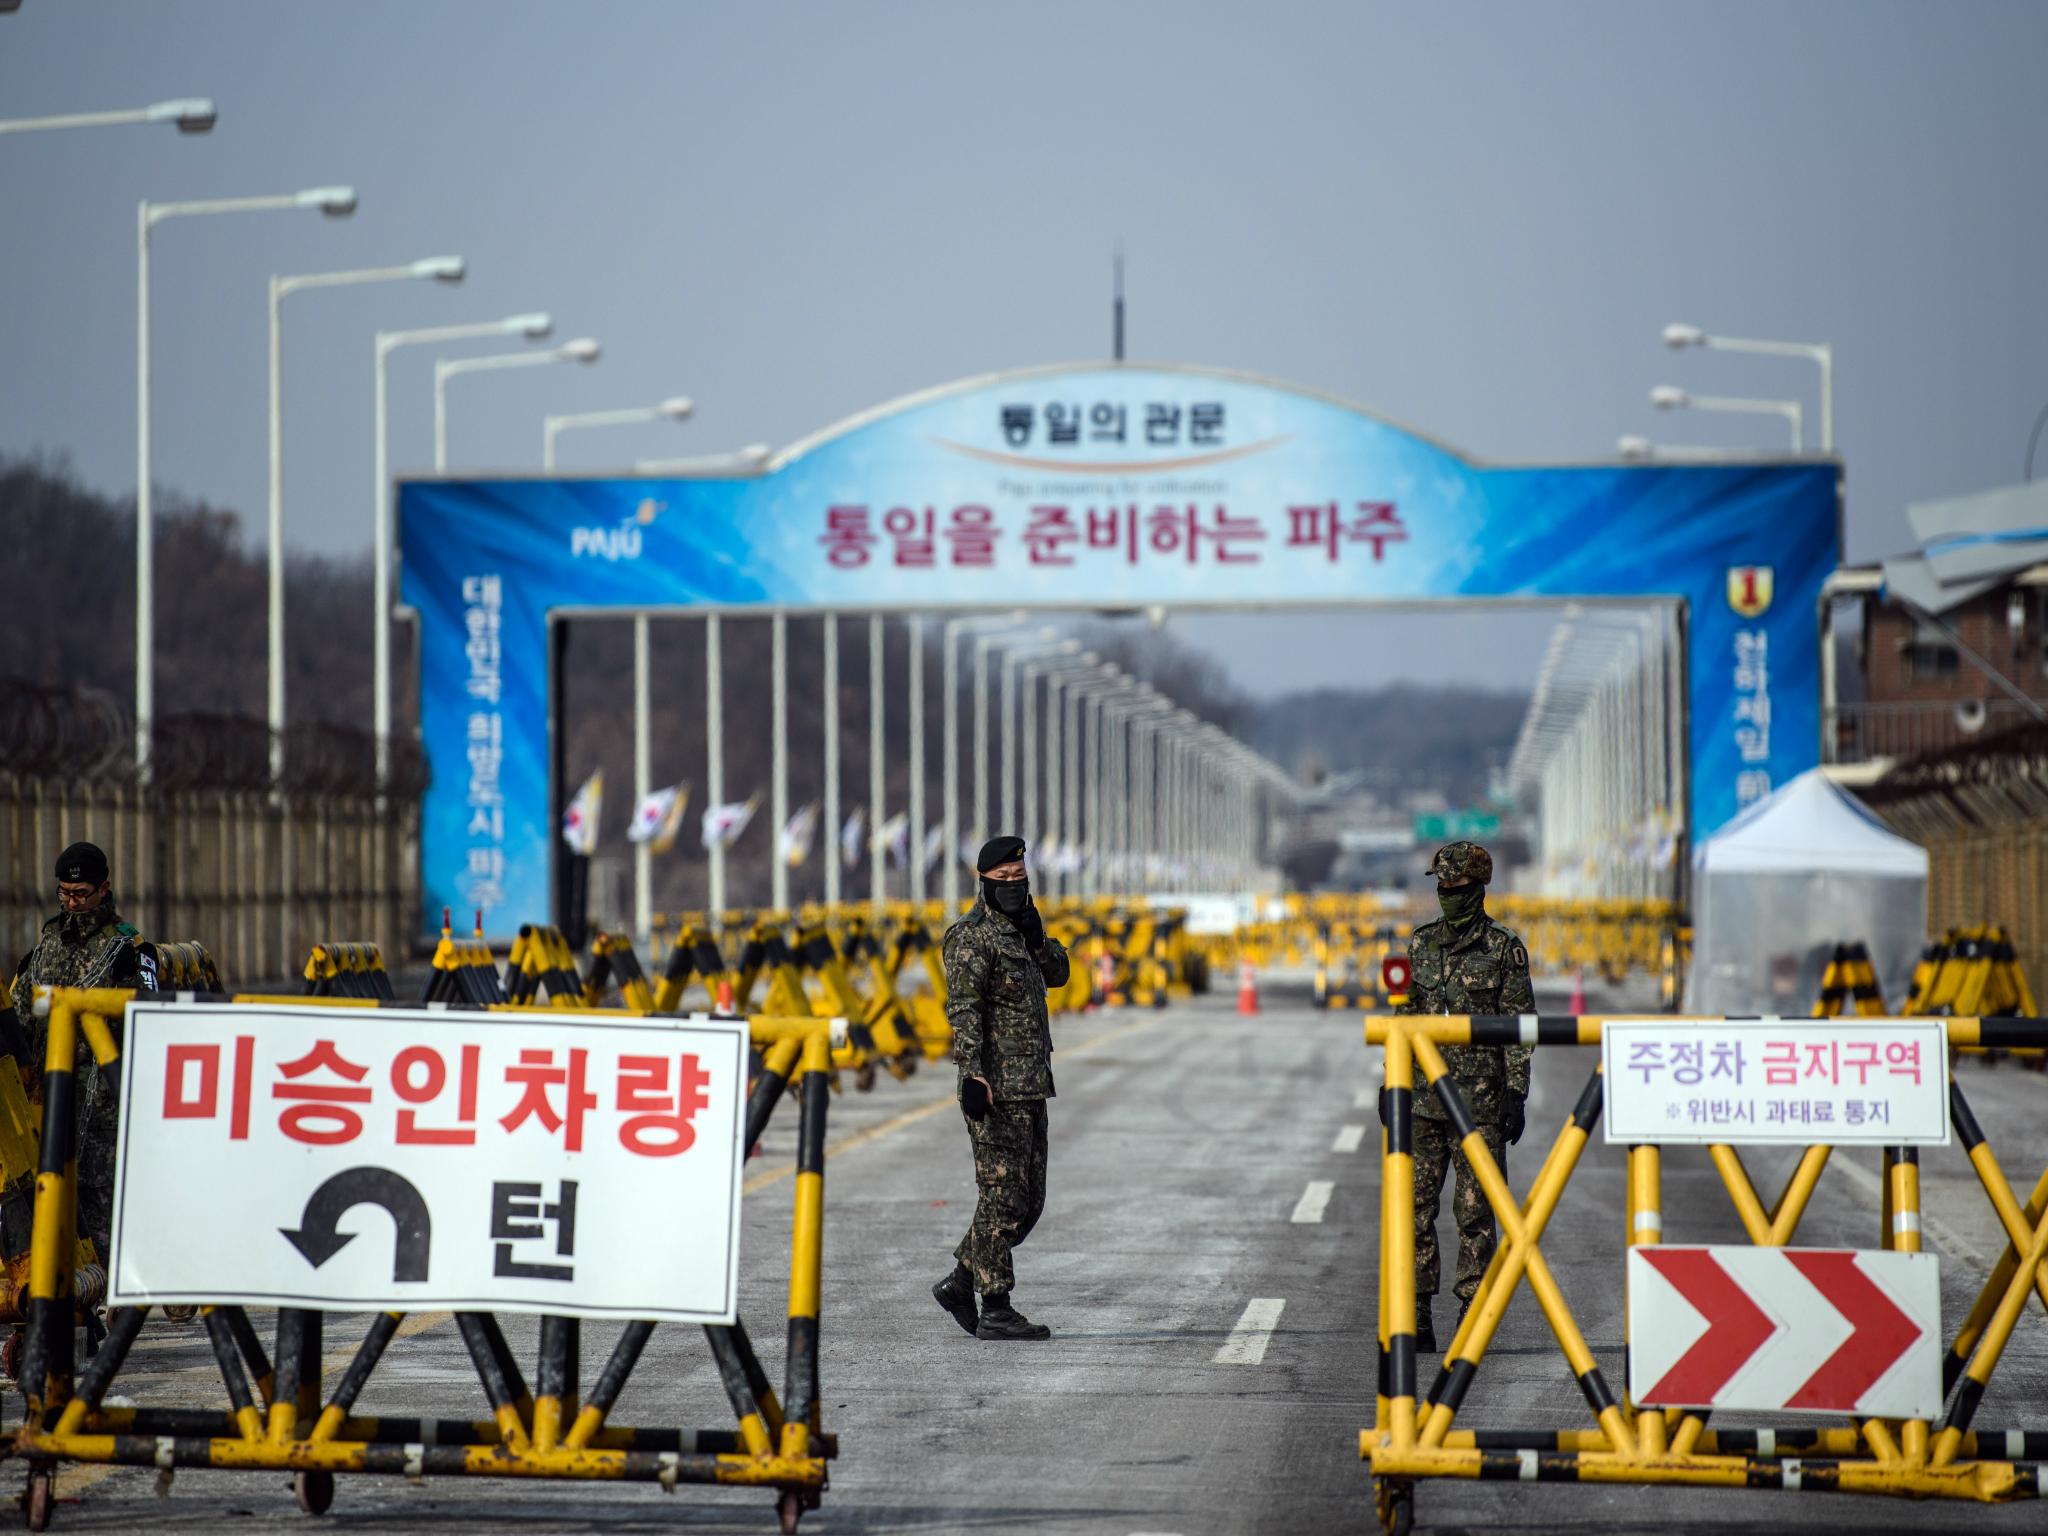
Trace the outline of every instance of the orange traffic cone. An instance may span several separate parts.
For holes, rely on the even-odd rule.
[[[1573,986],[1568,1003],[1568,1013],[1574,1016],[1582,1015],[1585,1011],[1586,1002],[1583,967],[1575,968]]]
[[[722,1015],[732,1014],[734,1007],[734,990],[731,978],[721,977],[717,984],[715,998],[716,1011]]]
[[[1257,991],[1255,972],[1251,963],[1248,959],[1241,962],[1240,968],[1237,1012],[1241,1015],[1255,1015],[1261,1012]]]

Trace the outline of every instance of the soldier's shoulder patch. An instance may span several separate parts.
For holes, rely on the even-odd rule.
[[[1509,954],[1512,963],[1518,967],[1527,969],[1529,965],[1529,955],[1523,943],[1518,940],[1511,941]]]
[[[124,921],[115,925],[115,931],[118,936],[130,940],[138,940],[140,936],[139,930],[129,923]]]

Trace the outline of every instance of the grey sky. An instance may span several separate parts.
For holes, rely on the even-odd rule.
[[[552,309],[559,337],[598,336],[603,363],[457,380],[451,451],[458,466],[537,466],[542,413],[696,396],[697,420],[565,438],[565,466],[789,440],[903,392],[992,368],[1105,355],[1110,242],[1128,248],[1133,357],[1242,367],[1349,397],[1486,459],[1605,457],[1622,431],[1678,442],[1778,445],[1781,422],[1651,412],[1648,386],[1815,398],[1808,365],[1663,351],[1657,332],[1675,318],[1736,334],[1833,341],[1853,559],[1904,545],[1906,501],[2012,481],[2048,378],[2043,356],[2048,7],[2039,4],[1103,5],[529,3],[26,2],[0,21],[0,115],[31,115],[210,93],[222,117],[209,139],[138,127],[0,139],[0,449],[62,451],[91,485],[132,493],[135,202],[355,183],[363,203],[350,221],[300,213],[179,221],[156,239],[158,481],[240,509],[259,531],[265,494],[264,277],[460,252],[472,265],[462,289],[402,285],[295,297],[287,318],[288,540],[303,549],[360,552],[369,538],[372,329]],[[1343,631],[1400,636],[1417,675],[1497,676],[1541,647],[1514,627],[1380,618]],[[429,353],[404,355],[394,373],[395,467],[430,459]],[[1246,678],[1286,667],[1282,651],[1237,656]]]

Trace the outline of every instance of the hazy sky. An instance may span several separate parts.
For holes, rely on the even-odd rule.
[[[1348,397],[1487,460],[1603,458],[1623,431],[1679,442],[1780,446],[1780,421],[1651,411],[1648,387],[1803,397],[1816,430],[1815,372],[1808,364],[1664,351],[1663,323],[1835,343],[1851,557],[1866,560],[1906,544],[1905,503],[2012,481],[2047,385],[2046,4],[855,4],[267,3],[263,0],[28,0],[0,23],[0,117],[213,95],[222,118],[209,138],[134,127],[0,138],[0,451],[53,450],[97,488],[133,494],[135,203],[355,183],[362,208],[344,222],[300,212],[172,222],[156,235],[156,471],[160,484],[242,509],[259,538],[266,491],[264,278],[459,252],[472,266],[463,288],[408,284],[296,296],[286,310],[287,540],[302,549],[361,552],[370,530],[372,330],[553,310],[559,338],[597,336],[603,362],[457,380],[450,429],[456,466],[537,467],[542,414],[696,396],[697,420],[565,438],[563,464],[583,468],[795,438],[901,393],[993,368],[1106,356],[1110,245],[1128,249],[1132,357],[1241,367]],[[1528,674],[1544,620],[1504,624],[1367,619],[1321,634],[1317,657],[1389,655],[1411,676]],[[394,468],[429,463],[431,351],[394,365]],[[1218,629],[1248,683],[1293,675],[1294,647]]]

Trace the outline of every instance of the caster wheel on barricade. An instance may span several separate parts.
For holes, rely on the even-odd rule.
[[[31,1531],[40,1532],[48,1529],[55,1503],[53,1470],[30,1470],[23,1500],[26,1528]]]
[[[782,1536],[795,1536],[801,1516],[806,1506],[802,1492],[793,1489],[783,1491],[778,1497],[777,1508]]]
[[[1391,1479],[1375,1478],[1374,1483],[1378,1516],[1384,1536],[1409,1536],[1413,1529],[1414,1493],[1412,1484]]]
[[[865,1063],[855,1070],[855,1090],[862,1093],[871,1092],[876,1084],[877,1077],[876,1066],[872,1063]]]
[[[310,1470],[294,1473],[293,1488],[296,1501],[303,1513],[316,1516],[325,1514],[332,1506],[335,1493],[334,1473],[320,1470]]]

